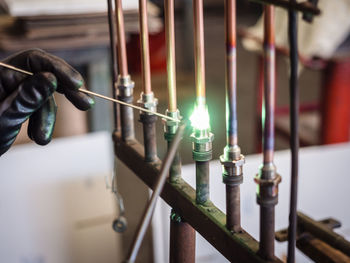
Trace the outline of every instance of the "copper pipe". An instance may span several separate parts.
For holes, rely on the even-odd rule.
[[[275,46],[274,15],[274,7],[267,4],[264,8],[264,98],[262,119],[263,127],[263,165],[260,169],[260,173],[256,181],[259,185],[257,195],[257,201],[260,206],[260,236],[259,253],[265,260],[274,260],[274,254],[275,224],[275,206],[278,201],[278,185],[280,181],[280,177],[276,172],[276,168],[273,162],[274,154],[274,126],[275,104]]]
[[[140,30],[141,52],[142,77],[143,81],[142,83],[143,87],[143,90],[144,94],[149,94],[152,92],[151,87],[151,76],[150,65],[149,44],[148,28],[147,13],[147,0],[139,0],[139,16]]]
[[[121,0],[115,0],[115,7],[116,23],[117,43],[118,65],[119,75],[123,77],[129,76],[128,75],[128,66],[127,62],[126,43],[125,39],[124,20],[123,13],[122,4]]]
[[[107,0],[108,12],[108,23],[109,27],[110,45],[111,56],[112,70],[112,93],[113,99],[117,99],[117,91],[115,87],[115,86],[117,79],[117,65],[116,61],[117,61],[115,49],[116,44],[115,35],[115,26],[113,13],[113,9],[112,0]],[[120,130],[120,119],[119,115],[120,113],[120,109],[118,105],[114,104],[113,103],[114,124],[116,132]]]
[[[236,61],[236,0],[226,0],[225,4],[226,44],[226,109],[227,121],[226,125],[227,133],[227,144],[230,146],[235,146],[238,144],[237,131],[237,77],[236,68],[237,70]]]
[[[169,262],[172,263],[195,263],[195,245],[196,237],[195,230],[188,223],[183,221],[179,216],[179,220],[177,220],[172,218],[170,224],[170,236],[172,237],[170,240],[170,255]],[[172,216],[174,214],[172,211]]]
[[[262,119],[263,117],[264,133],[263,148],[264,164],[271,163],[273,162],[274,154],[274,122],[275,100],[275,32],[274,25],[275,21],[274,16],[274,7],[270,5],[263,6],[265,11],[264,22],[264,68],[265,72],[264,83],[264,106],[263,114]]]
[[[195,72],[196,94],[197,104],[200,105],[200,104],[204,105],[206,103],[205,92],[205,63],[204,40],[204,36],[203,13],[203,0],[193,0],[194,22],[194,42],[195,64]]]
[[[174,112],[177,110],[176,91],[176,75],[175,52],[175,43],[174,20],[174,0],[165,0],[164,3],[165,27],[166,40],[167,58],[167,81],[169,97],[168,102],[168,109],[170,112]]]

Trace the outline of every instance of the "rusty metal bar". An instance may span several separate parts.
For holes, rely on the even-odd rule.
[[[338,234],[331,229],[327,227],[322,223],[316,221],[311,218],[300,212],[298,212],[297,215],[298,224],[298,228],[301,228],[303,231],[308,232],[314,236],[315,237],[325,242],[331,246],[341,251],[345,254],[349,256],[350,256],[350,242],[348,241],[342,236]]]
[[[290,205],[288,236],[288,244],[287,263],[295,263],[295,258],[296,234],[297,228],[297,205],[298,183],[299,155],[299,116],[299,98],[298,75],[298,48],[297,25],[297,15],[296,11],[290,10],[288,12],[288,28],[290,52],[290,102],[290,138],[291,160],[291,182]],[[296,0],[290,0],[290,2],[296,3]]]
[[[312,4],[306,1],[302,2],[291,2],[288,0],[249,0],[251,1],[269,5],[272,5],[284,8],[289,10],[290,9],[301,12],[316,15],[320,15],[321,13],[320,9],[316,7]]]
[[[311,259],[315,262],[339,263],[346,263],[350,262],[350,258],[340,251],[334,248],[328,244],[316,238],[310,234],[304,232],[297,240],[296,244],[299,250],[300,250]]]
[[[226,215],[210,202],[205,206],[196,205],[195,198],[196,194],[194,189],[181,179],[176,183],[171,183],[167,181],[164,186],[161,196],[173,209],[183,216],[184,220],[187,222],[198,232],[222,254],[230,261],[239,263],[244,262],[246,263],[269,262],[283,263],[277,257],[270,261],[265,260],[257,254],[259,245],[257,241],[242,229],[242,232],[233,234],[225,228],[226,220]],[[123,162],[146,184],[153,189],[159,173],[160,165],[157,163],[144,163],[144,150],[141,144],[136,141],[124,142],[118,132],[113,135],[114,140],[115,150],[118,158]]]

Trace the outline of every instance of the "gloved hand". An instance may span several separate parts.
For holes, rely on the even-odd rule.
[[[6,59],[4,62],[24,70],[34,73],[32,77],[25,74],[9,69],[0,66],[0,156],[8,150],[13,143],[22,125],[29,117],[28,136],[39,145],[45,145],[51,141],[53,131],[55,123],[57,107],[53,95],[55,91],[63,94],[72,102],[74,106],[81,110],[89,110],[94,104],[94,100],[85,94],[77,90],[85,85],[81,75],[63,60],[38,49],[33,49],[18,53]]]

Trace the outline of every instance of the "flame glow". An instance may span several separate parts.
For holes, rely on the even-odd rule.
[[[207,106],[202,104],[198,105],[196,104],[190,118],[191,124],[194,129],[205,130],[210,129],[210,120]]]

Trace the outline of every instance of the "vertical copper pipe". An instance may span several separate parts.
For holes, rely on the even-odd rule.
[[[263,140],[263,152],[264,164],[272,163],[274,155],[274,123],[275,101],[275,45],[274,12],[274,7],[270,5],[266,5],[264,8],[265,12],[264,21],[264,58],[265,82],[264,84],[265,88],[264,93],[263,117],[262,115],[264,129]]]
[[[169,97],[168,100],[168,111],[173,112],[177,111],[176,90],[176,76],[175,53],[175,47],[174,12],[174,0],[164,0],[165,28],[166,38],[167,60],[167,79],[168,93]]]
[[[112,95],[115,100],[117,97],[117,91],[115,88],[115,84],[117,80],[117,68],[115,46],[116,46],[115,35],[115,26],[114,22],[113,9],[112,0],[107,0],[108,12],[109,35],[110,37],[110,45],[112,69]],[[114,122],[115,130],[118,131],[120,130],[119,115],[119,108],[117,104],[113,104]]]
[[[124,22],[123,12],[121,0],[115,0],[115,6],[116,22],[117,40],[118,60],[118,65],[119,75],[123,77],[124,77],[128,76],[128,66],[127,62],[126,45],[125,37]]]
[[[143,90],[144,94],[149,94],[152,92],[151,87],[151,77],[150,64],[149,43],[148,29],[147,12],[147,0],[139,0],[139,16],[140,30],[141,52],[142,77],[143,81],[142,83],[143,85]]]
[[[258,202],[260,205],[260,241],[259,252],[262,257],[268,260],[274,260],[275,219],[275,206],[278,200],[278,190],[277,186],[279,182],[280,178],[276,173],[276,169],[273,162],[274,152],[274,136],[275,92],[275,47],[274,16],[274,7],[270,5],[265,5],[264,10],[265,14],[264,19],[264,93],[263,114],[262,118],[263,122],[263,165],[260,172],[260,181],[258,197]]]
[[[193,0],[194,20],[194,42],[195,64],[195,73],[196,93],[197,105],[206,105],[205,90],[205,63],[204,40],[204,35],[203,12],[203,0]]]
[[[231,146],[235,146],[238,144],[237,131],[237,98],[236,63],[236,0],[225,0],[225,13],[226,35],[226,117],[227,141],[227,145]]]

